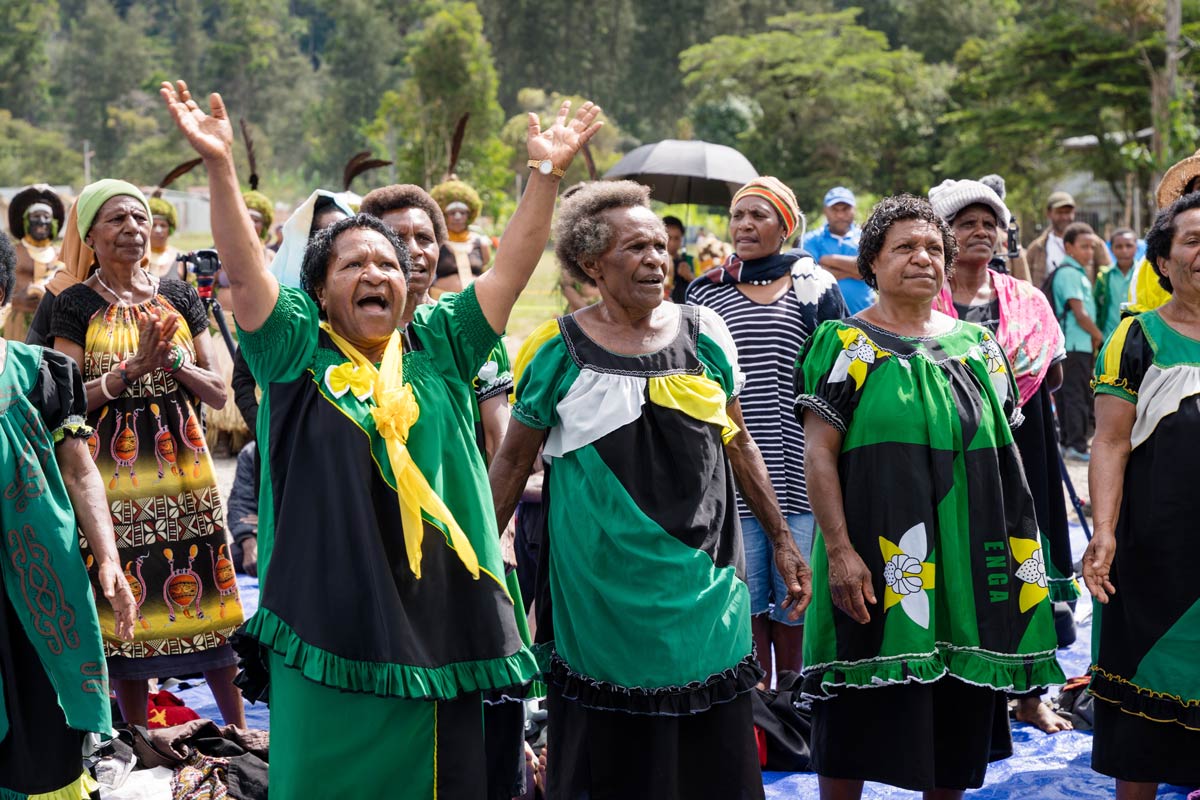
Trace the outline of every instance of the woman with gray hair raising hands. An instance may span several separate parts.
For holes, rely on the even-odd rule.
[[[630,182],[601,182],[586,186],[564,201],[556,227],[556,254],[568,273],[599,288],[602,302],[540,326],[525,342],[515,362],[516,400],[508,433],[490,473],[498,520],[508,520],[540,447],[546,460],[547,524],[539,574],[537,644],[549,688],[549,797],[762,798],[763,792],[754,737],[749,693],[763,676],[752,655],[750,608],[734,494],[734,477],[773,544],[775,562],[786,586],[781,606],[797,617],[807,604],[809,572],[781,513],[759,451],[744,429],[738,398],[742,383],[736,348],[722,319],[710,309],[665,302],[663,293],[669,262],[666,227],[649,208],[648,188]]]

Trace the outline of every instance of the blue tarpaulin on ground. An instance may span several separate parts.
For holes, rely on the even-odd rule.
[[[1091,733],[1069,732],[1047,735],[1029,725],[1014,723],[1012,728],[1014,756],[990,766],[984,787],[968,794],[974,800],[1008,800],[1013,797],[1034,800],[1107,800],[1115,794],[1112,780],[1090,770]],[[1090,659],[1091,626],[1090,600],[1082,600],[1077,615],[1078,639],[1072,646],[1059,652],[1060,661],[1068,677],[1086,674]],[[817,798],[817,776],[808,773],[764,773],[767,800]],[[187,704],[203,717],[220,720],[220,714],[206,685],[201,684],[177,693]],[[863,796],[867,800],[907,800],[921,794],[868,783]],[[258,605],[258,581],[239,575],[238,579],[243,605],[248,617]],[[247,725],[252,728],[269,729],[269,715],[266,705],[246,705]],[[1184,800],[1192,787],[1162,786],[1157,797],[1172,800]],[[1081,529],[1072,525],[1073,547],[1078,559],[1085,546]]]

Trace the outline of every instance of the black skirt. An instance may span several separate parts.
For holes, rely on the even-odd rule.
[[[49,793],[62,788],[79,779],[83,772],[83,743],[85,734],[68,726],[54,689],[8,598],[0,572],[0,670],[9,729],[7,736],[0,743],[0,788],[23,794]]]
[[[1117,706],[1096,698],[1094,705],[1094,725],[1092,767],[1095,771],[1124,781],[1174,784],[1191,787],[1200,786],[1200,731],[1192,730],[1173,723],[1158,722],[1123,711]]]
[[[753,725],[751,695],[743,692],[730,702],[714,705],[704,712],[685,716],[640,715],[617,711],[590,709],[562,697],[561,691],[552,685],[548,691],[548,754],[547,795],[550,800],[630,800],[637,797],[659,800],[763,800],[764,792]]]
[[[833,698],[813,702],[812,767],[817,774],[829,778],[873,781],[915,791],[939,789],[962,790],[981,787],[989,763],[1012,755],[1006,693],[946,676],[930,684],[915,683],[841,690]]]

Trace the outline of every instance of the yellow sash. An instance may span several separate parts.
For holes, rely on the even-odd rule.
[[[321,327],[354,365],[355,371],[372,377],[374,405],[370,410],[378,432],[384,440],[391,468],[395,477],[403,527],[404,540],[410,568],[417,579],[421,577],[421,549],[424,531],[421,512],[442,523],[449,533],[451,545],[474,578],[478,580],[480,569],[477,554],[466,535],[442,500],[430,485],[405,446],[409,430],[419,417],[419,409],[410,385],[403,384],[401,334],[397,331],[392,334],[385,350],[381,365],[379,369],[349,342],[333,331],[327,322],[322,322]]]

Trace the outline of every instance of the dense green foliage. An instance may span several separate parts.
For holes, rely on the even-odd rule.
[[[244,118],[253,134],[265,192],[293,200],[317,185],[340,189],[342,168],[350,155],[367,148],[396,164],[358,179],[353,189],[362,192],[385,180],[435,184],[445,176],[453,128],[463,113],[471,115],[456,173],[478,186],[490,215],[504,215],[520,183],[526,111],[550,118],[563,97],[590,97],[606,107],[608,126],[591,149],[601,172],[638,143],[676,136],[703,138],[739,147],[759,169],[787,179],[810,210],[832,183],[846,183],[867,196],[926,189],[940,179],[1000,172],[1008,179],[1016,207],[1034,215],[1044,191],[1069,170],[1090,170],[1123,200],[1132,186],[1148,194],[1161,169],[1198,145],[1193,95],[1197,58],[1184,51],[1175,95],[1159,105],[1158,138],[1138,139],[1135,133],[1153,125],[1152,85],[1162,85],[1166,48],[1162,0],[689,0],[565,2],[561,0],[412,0],[8,0],[0,13],[0,184],[40,179],[80,184],[85,140],[92,151],[92,176],[118,175],[149,185],[188,154],[156,98],[159,80],[186,77],[198,95],[219,89],[237,119]],[[1200,40],[1200,0],[1183,2],[1183,42]],[[1066,150],[1063,138],[1096,135],[1096,146]],[[201,171],[184,179],[184,186],[204,180]],[[579,163],[570,178],[587,175]]]

